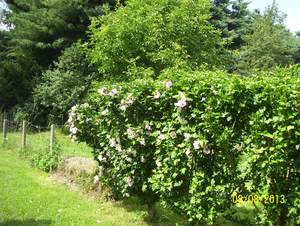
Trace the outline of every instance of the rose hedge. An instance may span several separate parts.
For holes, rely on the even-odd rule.
[[[299,121],[298,109],[299,97],[299,67],[293,67],[288,69],[278,69],[278,73],[273,75],[263,74],[243,79],[221,72],[205,72],[191,73],[181,72],[164,74],[157,80],[145,79],[132,82],[109,85],[96,85],[85,104],[74,106],[70,112],[69,122],[72,139],[86,142],[93,147],[95,157],[106,170],[106,174],[99,180],[118,190],[125,196],[135,195],[148,204],[150,217],[155,217],[154,203],[159,199],[184,217],[186,224],[201,224],[214,225],[218,217],[233,205],[232,194],[235,192],[244,196],[255,193],[260,195],[264,194],[285,195],[286,204],[265,204],[263,210],[258,213],[257,221],[267,225],[272,221],[282,226],[287,222],[300,221],[299,214]],[[247,170],[240,166],[241,158],[247,156]],[[251,188],[246,188],[245,183],[251,181]]]

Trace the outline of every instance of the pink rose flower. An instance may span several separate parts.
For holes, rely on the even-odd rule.
[[[146,124],[145,127],[145,129],[149,129],[147,130],[152,131],[151,126],[148,124]]]
[[[176,133],[174,132],[171,133],[171,137],[173,140],[176,136]]]
[[[170,81],[169,80],[166,84],[166,87],[169,88],[172,86],[172,82]]]
[[[71,128],[70,127],[70,132],[74,134],[76,134],[76,133],[78,129],[75,127]]]
[[[155,91],[157,92],[156,95],[155,94],[154,99],[158,99],[161,95],[158,90]]]
[[[110,145],[111,147],[115,147],[116,145],[116,140],[114,139],[110,139]]]
[[[102,96],[106,95],[104,94],[104,90],[107,88],[103,87],[102,89],[98,89],[98,93],[102,94],[100,95]]]
[[[158,167],[161,167],[162,165],[161,161],[160,163],[159,161],[157,164]]]
[[[162,134],[161,133],[158,137],[158,139],[164,139],[164,135]]]
[[[188,121],[186,120],[182,120],[181,123],[185,125],[186,124],[188,124]]]
[[[123,105],[119,107],[121,110],[126,110],[127,105]]]
[[[140,142],[140,144],[145,146],[145,139],[143,138]]]
[[[100,114],[104,115],[108,113],[109,112],[107,109],[105,110]]]
[[[210,154],[210,149],[206,146],[204,146],[203,151],[203,153],[208,154]]]
[[[200,149],[201,147],[199,143],[199,139],[195,141],[194,141],[193,145],[195,149]]]
[[[192,152],[189,150],[188,150],[184,153],[187,155],[188,155]]]

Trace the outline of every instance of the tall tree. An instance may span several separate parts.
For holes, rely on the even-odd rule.
[[[86,95],[93,77],[97,70],[92,67],[90,67],[82,47],[79,43],[74,43],[71,47],[67,48],[59,58],[58,62],[54,62],[54,66],[43,72],[42,81],[34,90],[34,99],[36,103],[40,103],[38,107],[42,109],[45,113],[53,116],[52,119],[60,122],[62,121],[66,122],[68,112],[71,107],[79,102],[82,102]]]
[[[45,70],[56,61],[63,51],[79,39],[87,40],[86,30],[90,23],[89,16],[97,16],[103,14],[103,4],[105,4],[111,11],[117,2],[116,0],[46,0],[48,1],[33,0],[29,1],[25,0],[1,0],[6,3],[7,8],[1,13],[0,22],[11,28],[7,31],[1,31],[2,49],[0,46],[0,75],[1,79],[0,84],[0,104],[5,102],[5,107],[8,111],[14,104],[22,104],[26,99],[30,97],[33,90],[42,74],[42,70]]]
[[[252,18],[252,13],[248,10],[248,6],[250,3],[243,0],[211,0],[212,7],[210,9],[212,16],[209,21],[218,29],[220,29],[222,33],[221,35],[223,39],[232,41],[232,43],[228,46],[230,50],[239,49],[243,44],[244,46],[243,36],[250,31],[250,28],[253,21]]]
[[[273,0],[273,4],[267,7],[263,15],[258,14],[256,19],[252,26],[252,32],[244,37],[247,45],[244,51],[241,52],[241,57],[236,67],[236,73],[244,75],[250,75],[253,69],[259,69],[265,71],[274,69],[278,66],[288,66],[294,62],[293,57],[294,52],[295,53],[296,49],[289,44],[289,38],[285,35],[283,22],[286,17],[285,13],[281,13]]]
[[[115,13],[106,15],[99,18],[94,18],[90,27],[91,33],[90,39],[91,43],[90,61],[98,67],[100,73],[110,78],[115,77],[127,78],[141,70],[142,70],[144,75],[156,77],[164,70],[168,68],[186,68],[195,69],[200,66],[205,64],[211,67],[217,66],[222,63],[217,50],[216,46],[221,44],[220,33],[212,27],[208,21],[210,4],[209,0],[184,1],[180,0],[132,0],[127,3],[126,7],[120,5],[117,9]]]
[[[89,15],[93,16],[102,14],[102,4],[107,3],[114,3],[117,1],[97,1],[93,0],[89,1],[81,0],[53,0],[45,1],[35,0],[31,1],[19,0],[5,0],[9,9],[5,11],[5,19],[2,21],[9,26],[13,26],[9,33],[11,36],[11,44],[20,46],[22,48],[30,48],[33,50],[38,63],[46,69],[61,53],[61,51],[68,47],[79,39],[85,40],[87,27],[90,23],[89,19]]]
[[[41,68],[35,60],[30,48],[26,49],[23,49],[18,46],[8,46],[9,38],[7,31],[0,31],[0,107],[4,106],[4,109],[9,109],[15,105],[23,102],[30,96],[32,89],[35,85],[35,81],[41,70]]]

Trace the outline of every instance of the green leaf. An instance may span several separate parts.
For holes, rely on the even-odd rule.
[[[186,174],[185,173],[187,169],[185,168],[183,168],[180,170],[182,174]]]

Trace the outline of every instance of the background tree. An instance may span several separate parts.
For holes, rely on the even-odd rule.
[[[286,15],[280,12],[277,7],[274,0],[272,5],[267,7],[264,15],[257,15],[257,18],[253,24],[251,30],[253,31],[245,36],[246,45],[245,49],[241,53],[240,59],[237,64],[235,72],[244,75],[250,75],[253,69],[259,69],[265,71],[274,69],[278,66],[288,66],[294,62],[293,56],[296,50],[293,45],[289,44],[290,35],[287,36],[283,22],[286,17]]]
[[[91,82],[96,70],[92,67],[89,67],[89,64],[85,57],[85,55],[79,43],[75,43],[64,51],[62,56],[59,57],[59,61],[54,63],[54,67],[50,68],[43,73],[41,82],[34,90],[34,99],[36,103],[39,103],[39,108],[43,109],[43,111],[52,116],[51,120],[62,122],[64,123],[67,119],[68,110],[74,105],[80,102],[82,102],[89,88]]]
[[[222,64],[222,60],[218,53],[217,45],[221,45],[220,32],[214,29],[208,21],[210,4],[209,0],[186,1],[176,0],[145,1],[139,0],[132,0],[127,3],[126,7],[119,5],[115,13],[105,15],[92,19],[90,40],[91,42],[91,50],[89,56],[90,62],[98,67],[100,74],[111,78],[113,76],[123,80],[141,71],[148,76],[157,77],[164,69],[171,68],[183,68],[196,69],[202,65],[206,64],[211,68]]]
[[[231,40],[232,42],[227,47],[231,50],[239,49],[245,43],[242,37],[250,31],[250,27],[253,22],[252,14],[248,8],[250,2],[246,2],[243,0],[211,0],[212,6],[210,10],[212,14],[212,16],[209,21],[213,24],[216,28],[221,30],[221,37],[226,40]]]
[[[291,33],[289,33],[289,38],[290,36],[292,40],[291,41],[292,44],[295,45],[295,49],[296,49],[295,53],[293,55],[295,65],[296,64],[300,64],[300,31],[296,32],[295,31],[295,35],[291,35]]]
[[[30,49],[25,50],[17,46],[15,47],[8,47],[2,44],[2,46],[0,46],[0,87],[0,106],[5,109],[9,109],[18,104],[22,104],[26,99],[30,97],[32,90],[36,83],[37,78],[40,72],[41,68],[35,60],[32,53]]]
[[[7,26],[11,28],[7,31],[1,31],[2,35],[1,37],[2,43],[0,64],[1,65],[0,74],[1,79],[0,84],[1,103],[5,103],[5,109],[8,110],[16,104],[22,104],[27,98],[30,103],[34,100],[31,99],[33,88],[37,85],[42,74],[42,70],[48,69],[58,58],[64,50],[72,45],[72,43],[76,43],[78,39],[87,40],[86,30],[90,23],[89,16],[96,16],[103,13],[103,4],[105,4],[111,11],[116,3],[116,0],[72,0],[64,1],[55,0],[43,1],[35,0],[31,1],[19,0],[5,0],[7,8],[2,11],[0,20]]]
[[[4,23],[13,26],[9,33],[11,36],[11,43],[19,46],[23,48],[32,48],[36,57],[38,64],[46,68],[60,55],[61,51],[68,47],[79,39],[85,40],[87,27],[90,23],[89,16],[93,16],[100,15],[102,13],[102,4],[106,3],[109,4],[117,1],[103,1],[65,0],[57,0],[43,1],[35,0],[30,2],[22,0],[5,0],[10,11],[5,11],[5,16]]]

